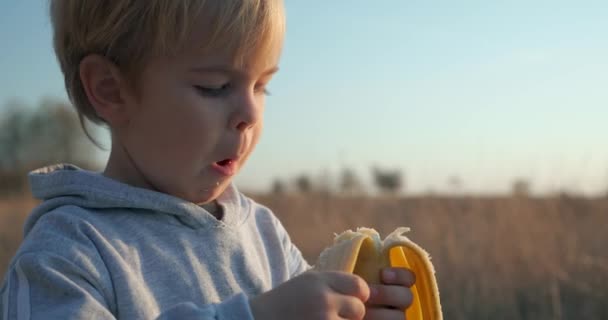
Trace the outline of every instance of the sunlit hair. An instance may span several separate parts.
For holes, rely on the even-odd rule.
[[[90,136],[84,124],[85,118],[96,124],[102,124],[106,122],[98,116],[88,99],[79,76],[79,65],[83,58],[90,54],[99,54],[116,64],[135,88],[137,77],[152,56],[171,56],[188,45],[185,40],[196,26],[204,26],[206,35],[200,44],[201,50],[211,50],[220,48],[224,51],[232,52],[236,63],[242,63],[244,58],[251,55],[263,55],[282,42],[285,30],[285,16],[282,0],[50,0],[50,13],[54,34],[53,40],[55,52],[65,79],[67,93],[78,112],[81,124],[86,134]]]

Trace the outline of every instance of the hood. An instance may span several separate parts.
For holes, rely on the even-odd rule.
[[[127,210],[132,210],[133,214],[162,213],[175,216],[179,221],[192,228],[223,227],[232,227],[240,224],[248,217],[250,210],[249,202],[237,189],[232,182],[220,196],[217,200],[224,212],[223,220],[218,220],[208,211],[196,204],[170,195],[146,189],[131,186],[106,177],[102,173],[85,170],[70,164],[57,164],[32,171],[29,175],[29,180],[34,197],[44,201],[28,216],[24,229],[25,236],[43,215],[59,207],[68,205],[81,207],[88,210],[105,209],[117,209],[115,210],[99,210],[100,214],[110,214]]]

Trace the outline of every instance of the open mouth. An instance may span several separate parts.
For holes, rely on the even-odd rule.
[[[237,164],[236,160],[232,159],[225,159],[214,163],[213,166],[220,174],[227,176],[231,176],[235,174],[237,170]]]
[[[234,162],[233,161],[232,159],[226,159],[216,162],[219,166],[225,167],[230,165]]]

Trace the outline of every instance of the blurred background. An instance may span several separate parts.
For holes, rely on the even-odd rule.
[[[608,234],[608,89],[608,2],[602,1],[392,1],[310,1],[287,1],[288,31],[280,71],[270,84],[263,139],[236,182],[243,191],[275,211],[311,264],[322,248],[332,242],[333,233],[359,226],[371,226],[385,234],[402,225],[413,227],[410,237],[430,252],[436,267],[446,319],[608,319]],[[0,275],[4,273],[22,237],[21,228],[29,211],[38,203],[30,195],[26,175],[29,170],[55,162],[71,162],[88,169],[102,170],[110,147],[106,129],[92,130],[106,151],[96,147],[84,136],[64,90],[63,79],[53,53],[46,1],[0,0]]]

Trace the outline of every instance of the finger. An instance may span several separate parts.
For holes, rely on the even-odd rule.
[[[366,309],[364,303],[359,299],[354,297],[348,296],[341,296],[338,300],[339,305],[338,314],[340,318],[351,320],[362,320],[366,313]]]
[[[415,274],[411,270],[404,268],[398,268],[389,267],[381,269],[381,277],[384,283],[386,284],[399,285],[403,286],[410,287],[415,283]]]
[[[327,278],[327,282],[330,287],[335,291],[342,294],[356,297],[364,302],[368,300],[370,294],[369,291],[369,287],[365,281],[360,277],[356,275],[343,272],[326,272],[325,275]]]
[[[382,306],[393,307],[402,310],[404,310],[412,304],[413,299],[413,295],[411,289],[403,286],[389,285],[371,285],[370,290],[371,294],[367,304],[373,306]]]
[[[400,310],[384,308],[368,308],[363,319],[364,320],[404,320],[404,311]]]

